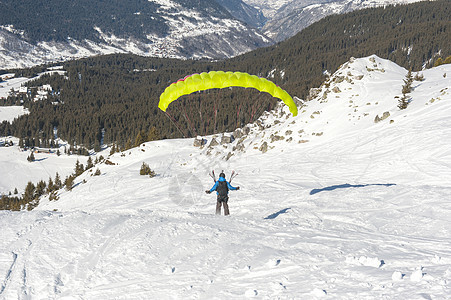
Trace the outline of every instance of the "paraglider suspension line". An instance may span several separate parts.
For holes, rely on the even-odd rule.
[[[188,125],[189,130],[193,136],[197,136],[197,133],[195,129],[192,125],[190,119],[188,117],[186,112],[186,108],[184,106],[183,110],[183,114],[186,121]]]
[[[187,136],[187,134],[186,134],[182,131],[178,125],[176,120],[167,112],[165,112],[165,114],[178,130],[182,135],[185,139]]]

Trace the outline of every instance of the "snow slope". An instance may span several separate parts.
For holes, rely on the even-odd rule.
[[[5,137],[0,134],[0,168],[2,171],[0,178],[0,195],[7,194],[16,188],[20,193],[24,191],[26,185],[30,181],[35,184],[41,180],[48,181],[49,177],[54,179],[57,171],[62,179],[73,172],[77,159],[84,165],[89,157],[84,156],[70,155],[72,156],[63,155],[59,157],[55,154],[57,149],[53,149],[53,153],[34,153],[36,160],[31,163],[26,160],[31,151],[23,151],[18,147],[19,139],[12,137]],[[58,67],[54,67],[32,78],[18,77],[16,79],[15,74],[6,74],[2,76],[5,80],[0,83],[0,98],[6,98],[11,91],[18,92],[26,82],[37,79],[45,75],[51,75],[55,73],[62,75],[66,73]],[[22,115],[29,113],[28,109],[21,106],[0,106],[0,122],[6,121],[11,122],[16,118]],[[58,140],[61,146],[59,152],[64,153],[65,147],[70,148],[65,141]],[[11,147],[3,147],[5,141],[12,141],[15,145]]]
[[[11,122],[16,118],[22,115],[27,114],[29,113],[28,109],[25,108],[21,106],[0,106],[0,122],[7,121],[7,122]]]
[[[27,157],[32,153],[29,151],[21,151],[18,145],[19,139],[11,137],[6,137],[6,141],[13,141],[14,146],[8,147],[0,147],[0,165],[2,172],[0,179],[0,195],[12,193],[16,187],[19,193],[23,193],[28,182],[30,181],[36,185],[41,180],[48,182],[50,176],[54,181],[57,171],[63,181],[65,177],[73,173],[77,159],[81,163],[85,165],[88,159],[88,156],[70,155],[65,155],[64,152],[65,147],[70,148],[66,144],[61,142],[60,152],[63,153],[61,156],[57,156],[56,149],[52,149],[53,153],[35,153],[35,162],[28,162]],[[3,137],[0,143],[3,146]]]
[[[58,202],[42,199],[37,209],[31,212],[0,212],[0,298],[129,299],[319,299],[446,299],[451,293],[451,154],[450,149],[451,123],[450,64],[423,71],[425,81],[415,81],[412,101],[406,110],[400,111],[396,106],[407,71],[391,62],[372,56],[347,62],[321,87],[315,91],[313,100],[305,103],[297,117],[290,116],[285,106],[266,115],[250,127],[250,133],[230,144],[200,148],[193,147],[193,139],[166,140],[148,143],[108,158],[117,165],[100,164],[101,176],[92,176],[89,170],[76,179],[76,187],[70,192],[60,190]],[[242,188],[230,194],[231,216],[214,216],[215,196],[203,193],[214,184],[207,174],[212,169],[236,170],[239,174],[232,183]],[[144,161],[159,174],[153,178],[138,175]],[[373,119],[389,111],[390,117],[377,123]],[[209,143],[214,137],[204,137]]]

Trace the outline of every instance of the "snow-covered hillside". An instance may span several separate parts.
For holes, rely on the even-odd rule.
[[[283,105],[235,134],[236,138],[232,143],[208,147],[214,137],[218,142],[223,135],[203,137],[207,143],[203,148],[193,147],[193,139],[155,141],[108,158],[114,165],[100,164],[101,176],[93,176],[90,170],[77,177],[73,191],[59,191],[59,201],[43,199],[36,210],[29,212],[0,212],[1,239],[0,244],[0,298],[135,299],[315,299],[319,298],[332,299],[446,299],[451,293],[451,141],[451,65],[444,65],[422,72],[424,81],[414,81],[409,107],[401,112],[396,106],[407,71],[391,62],[372,56],[347,62],[319,88],[312,91],[312,100],[304,103],[298,116],[294,118]],[[215,216],[215,196],[203,192],[214,184],[208,174],[211,169],[239,172],[232,184],[241,188],[230,193],[231,216]],[[144,161],[156,172],[157,177],[140,176],[139,171]]]
[[[28,110],[22,106],[0,106],[0,122],[7,121],[7,122],[11,122],[16,118],[20,116],[28,113]]]
[[[276,41],[282,41],[294,35],[315,22],[331,14],[343,14],[355,10],[388,5],[393,4],[397,5],[417,2],[421,0],[291,0],[279,1],[273,0],[269,1],[263,0],[244,0],[245,2],[263,10],[264,14],[270,19],[262,29],[265,34]]]

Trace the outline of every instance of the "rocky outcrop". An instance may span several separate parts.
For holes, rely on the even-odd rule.
[[[266,153],[268,149],[268,143],[266,141],[260,146],[259,151],[261,151],[262,153]]]
[[[209,145],[209,147],[214,147],[218,145],[219,145],[219,143],[216,139],[216,138],[213,137]]]
[[[234,140],[234,139],[233,135],[223,135],[221,139],[221,140],[220,144],[223,145],[232,143]]]
[[[390,114],[387,110],[386,113],[385,111],[381,117],[378,116],[380,115],[376,115],[375,119],[374,120],[375,123],[377,123],[386,119],[391,116],[390,115]]]
[[[196,137],[193,143],[194,148],[195,147],[201,147],[205,145],[206,145],[207,141],[207,140],[201,137]]]

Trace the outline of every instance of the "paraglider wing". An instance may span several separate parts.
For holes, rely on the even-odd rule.
[[[165,89],[165,90],[161,95],[158,107],[165,112],[170,103],[176,100],[180,97],[194,92],[216,88],[237,87],[254,88],[262,92],[268,93],[274,97],[281,99],[289,108],[290,112],[295,116],[297,115],[298,111],[297,107],[292,98],[288,93],[267,79],[241,72],[210,71],[212,72],[204,72],[200,74],[196,74],[190,75],[173,83]]]

